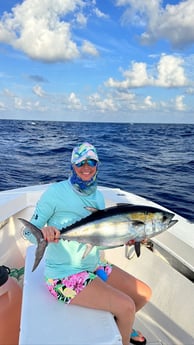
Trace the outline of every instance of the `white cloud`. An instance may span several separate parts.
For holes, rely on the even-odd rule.
[[[88,99],[89,101],[89,105],[96,109],[97,110],[102,112],[109,111],[117,111],[118,109],[117,105],[116,105],[115,101],[111,95],[107,96],[106,96],[103,98],[97,93],[94,94],[89,96]]]
[[[132,62],[131,67],[127,70],[123,71],[122,74],[125,79],[121,81],[114,80],[111,76],[104,84],[108,87],[120,89],[136,88],[140,87],[149,86],[172,87],[177,87],[184,86],[188,85],[188,81],[186,77],[184,72],[184,68],[182,67],[183,61],[181,58],[170,55],[165,55],[163,54],[160,59],[156,67],[157,75],[158,76],[154,76],[153,72],[148,73],[146,63],[138,62]]]
[[[117,0],[116,3],[117,6],[125,6],[126,8],[123,14],[122,19],[122,23],[126,24],[130,23],[134,25],[141,26],[145,26],[147,21],[151,18],[156,18],[159,11],[160,5],[161,0],[151,0],[153,1],[147,0],[143,0],[145,1],[139,0]]]
[[[182,67],[183,61],[181,58],[170,55],[162,55],[157,67],[158,73],[158,77],[156,81],[155,82],[156,85],[164,87],[174,87],[185,86],[189,83],[188,82],[184,73],[184,68]]]
[[[130,102],[134,100],[135,99],[135,95],[134,93],[124,92],[120,91],[122,90],[117,90],[116,93],[115,98],[120,102]]]
[[[81,25],[81,26],[85,26],[87,22],[87,20],[86,16],[83,15],[83,13],[78,13],[76,17],[76,19],[77,23]]]
[[[116,2],[117,6],[125,6],[126,8],[123,17],[123,22],[126,24],[130,23],[131,24],[145,27],[145,32],[141,36],[141,40],[143,44],[151,44],[161,39],[164,39],[169,41],[174,48],[181,48],[194,43],[194,0],[188,0],[180,1],[176,4],[168,4],[164,7],[162,7],[164,1],[158,0],[144,0],[146,1],[138,0],[117,0]]]
[[[84,40],[82,47],[82,49],[83,53],[95,56],[98,56],[99,54],[97,50],[94,45],[90,42],[86,40]]]
[[[2,102],[0,102],[0,111],[2,111],[6,110],[6,107],[4,103]]]
[[[22,51],[33,59],[42,60],[46,62],[65,61],[77,58],[80,56],[80,48],[72,38],[71,34],[72,26],[75,22],[75,17],[77,22],[78,23],[83,25],[87,22],[86,18],[81,11],[85,4],[82,0],[49,0],[45,1],[35,0],[25,0],[12,9],[12,13],[5,13],[2,17],[0,23],[0,41],[10,44],[13,47]],[[85,48],[84,53],[95,55],[98,53],[89,41],[86,48],[86,42],[82,48]],[[66,15],[72,15],[72,22],[68,17],[68,21],[64,21]]]
[[[46,111],[48,110],[46,106],[42,106],[39,102],[40,101],[36,101],[34,102],[30,100],[27,100],[23,98],[17,96],[15,97],[14,98],[14,109],[18,110],[31,111],[35,110],[36,111]]]
[[[132,67],[130,70],[124,71],[123,76],[127,79],[130,86],[137,87],[140,85],[142,85],[141,86],[150,84],[152,82],[149,79],[147,72],[147,67],[145,63],[142,63],[132,62]]]
[[[13,91],[12,93],[8,88],[5,88],[3,91],[3,93],[4,95],[12,98],[13,97],[14,97]]]
[[[23,109],[27,109],[27,108],[24,104],[22,99],[18,97],[15,97],[14,100],[15,109],[19,109],[19,110]]]
[[[40,97],[44,97],[46,94],[44,90],[43,90],[41,86],[37,85],[35,85],[32,90],[33,90],[34,94],[35,94]]]
[[[73,91],[68,97],[67,104],[67,108],[72,110],[76,110],[77,108],[77,110],[82,108],[82,105],[80,100]]]
[[[184,95],[179,95],[181,96],[177,96],[175,100],[175,106],[176,110],[180,111],[184,111],[186,110],[186,106],[183,102],[184,98]]]
[[[95,7],[94,12],[98,18],[104,18],[104,19],[109,17],[109,16],[101,11],[97,8],[96,9]]]
[[[152,101],[152,97],[151,96],[147,96],[144,100],[144,103],[146,107],[151,108],[155,108],[156,107],[156,103]]]
[[[150,21],[147,32],[142,35],[142,41],[146,43],[151,43],[157,40],[162,38],[166,39],[170,41],[173,47],[180,48],[194,43],[194,4],[193,0],[186,0],[188,1],[183,1],[178,4],[174,5],[167,5],[165,10],[161,10],[157,17],[157,21]]]
[[[141,87],[139,86],[147,85],[151,83],[147,74],[146,68],[146,64],[142,63],[132,62],[131,66],[132,67],[127,70],[123,71],[122,73],[125,78],[123,81],[118,81],[114,80],[111,76],[105,83],[106,86],[121,89],[125,89],[135,87]]]

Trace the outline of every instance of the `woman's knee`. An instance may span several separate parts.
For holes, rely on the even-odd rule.
[[[145,283],[144,292],[144,296],[147,303],[151,298],[152,294],[152,290],[151,287],[146,284]]]
[[[134,300],[135,302],[136,307],[136,311],[140,310],[145,304],[149,302],[150,298],[151,298],[152,292],[151,288],[146,284],[144,284],[143,288],[141,290],[135,298]]]
[[[133,299],[126,295],[127,296],[122,296],[124,297],[119,300],[119,307],[117,309],[118,314],[123,315],[126,317],[126,315],[130,315],[132,316],[134,315],[136,311],[136,307],[134,302]]]

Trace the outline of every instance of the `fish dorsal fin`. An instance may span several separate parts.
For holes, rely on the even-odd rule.
[[[92,213],[99,212],[97,211],[101,210],[93,207],[88,206],[84,207],[86,210]],[[125,205],[129,206],[133,206],[135,205],[130,203],[126,203],[122,202],[124,203],[116,203],[115,206],[110,207],[110,208],[120,206],[127,206]],[[105,207],[105,211],[107,209],[108,211],[109,207],[107,207],[106,209]]]

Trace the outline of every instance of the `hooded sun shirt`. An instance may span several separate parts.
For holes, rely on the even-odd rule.
[[[76,173],[74,167],[74,163],[75,165],[85,160],[90,159],[97,160],[95,161],[99,162],[97,152],[94,146],[86,142],[82,144],[74,148],[73,153],[72,151],[71,164],[72,162],[71,168],[71,172],[70,181],[74,189],[78,192],[84,195],[89,195],[92,193],[94,193],[97,187],[98,163],[96,166],[96,174],[88,181],[83,181]]]

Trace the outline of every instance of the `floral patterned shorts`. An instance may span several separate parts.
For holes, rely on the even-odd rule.
[[[64,278],[58,279],[56,279],[46,278],[46,282],[49,292],[57,299],[67,304],[71,303],[71,300],[80,292],[92,281],[98,276],[99,277],[103,280],[106,281],[107,278],[110,274],[112,270],[112,266],[110,264],[106,264],[102,266],[99,266],[95,272],[83,271]]]

